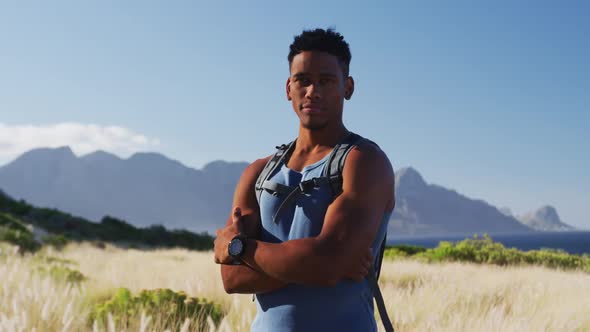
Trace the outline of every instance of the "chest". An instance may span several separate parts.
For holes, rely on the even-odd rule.
[[[326,150],[311,154],[300,154],[295,151],[290,155],[286,161],[286,167],[289,169],[300,173],[310,165],[313,165],[326,158],[330,152],[330,150]]]
[[[333,199],[330,185],[321,185],[308,193],[299,195],[293,200],[285,202],[288,195],[281,193],[272,194],[266,191],[262,193],[260,201],[260,208],[262,225],[261,240],[275,243],[295,239],[316,236],[321,232],[326,212]],[[303,168],[302,172],[297,172],[284,165],[268,179],[272,182],[284,186],[295,187],[304,181],[321,176],[324,162],[319,162]],[[285,205],[279,210],[281,205]]]

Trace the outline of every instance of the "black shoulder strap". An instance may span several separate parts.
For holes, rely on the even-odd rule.
[[[386,309],[383,297],[378,284],[373,267],[372,266],[367,276],[368,284],[372,291],[381,319],[383,325],[386,332],[394,332],[394,329]]]
[[[334,147],[329,157],[327,165],[325,167],[322,175],[330,180],[332,192],[332,197],[335,198],[342,193],[342,174],[346,158],[348,154],[354,147],[362,142],[364,138],[357,134],[350,132],[342,141]]]
[[[375,268],[376,275],[376,279],[378,280],[380,275],[380,271],[382,266],[382,262],[384,257],[384,253],[386,246],[387,236],[387,232],[385,232],[385,235],[383,240],[381,244],[379,255],[377,258]]]
[[[266,164],[262,171],[258,177],[255,185],[256,195],[257,200],[259,204],[262,193],[264,189],[263,185],[265,182],[271,175],[280,166],[287,155],[291,153],[295,145],[296,140],[294,140],[288,144],[284,144],[277,146],[277,150],[273,156]]]

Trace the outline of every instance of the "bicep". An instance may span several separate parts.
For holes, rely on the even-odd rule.
[[[348,156],[343,173],[343,191],[329,206],[325,216],[324,223],[320,236],[330,242],[336,244],[344,250],[362,250],[371,246],[377,232],[384,213],[391,208],[391,202],[393,198],[393,171],[388,159],[380,150],[362,150],[354,149]]]

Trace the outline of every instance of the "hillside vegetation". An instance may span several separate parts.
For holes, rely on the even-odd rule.
[[[160,225],[155,225],[145,228],[138,228],[124,221],[107,215],[98,223],[92,222],[82,218],[73,216],[55,209],[39,208],[33,206],[24,201],[17,201],[5,195],[0,192],[0,241],[5,241],[17,245],[24,251],[33,251],[39,249],[41,243],[47,243],[62,248],[68,241],[93,241],[100,244],[104,242],[133,247],[163,247],[167,248],[178,247],[195,250],[208,250],[213,248],[213,238],[205,233],[197,234],[184,230],[168,230]],[[34,229],[39,229],[38,235],[34,234]]]
[[[391,246],[385,250],[384,259],[389,260],[412,258],[425,262],[468,262],[480,264],[491,264],[503,266],[512,265],[537,265],[555,269],[572,270],[579,270],[590,273],[590,254],[575,255],[559,250],[547,249],[524,251],[513,248],[507,248],[500,243],[494,242],[490,236],[486,235],[480,238],[476,235],[472,238],[456,242],[442,241],[436,248],[426,248],[418,246],[404,245]]]

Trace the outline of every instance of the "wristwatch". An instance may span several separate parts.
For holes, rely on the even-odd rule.
[[[239,235],[235,236],[229,243],[228,248],[228,252],[231,257],[234,258],[234,263],[236,264],[240,264],[242,255],[244,254],[246,247],[246,242],[247,238],[243,235]]]

